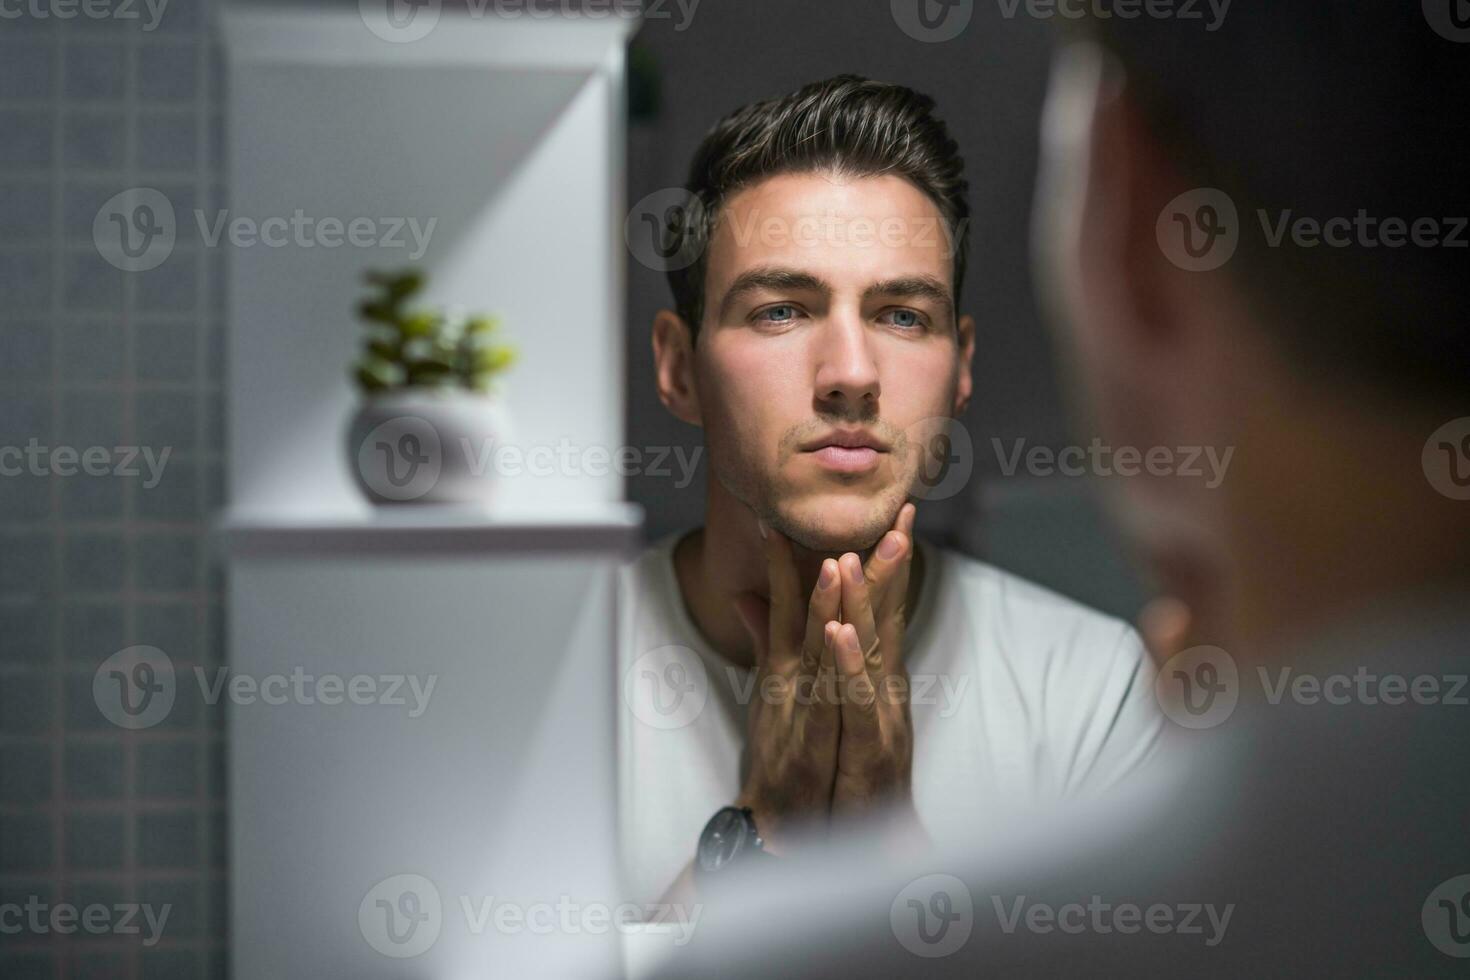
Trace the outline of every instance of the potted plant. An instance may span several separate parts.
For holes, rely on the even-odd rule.
[[[364,494],[375,503],[485,503],[493,490],[493,468],[489,464],[494,439],[507,435],[506,419],[495,396],[498,377],[514,362],[515,350],[499,341],[496,317],[433,309],[410,309],[407,304],[424,286],[424,276],[414,269],[396,273],[368,272],[365,279],[376,291],[357,307],[367,329],[362,354],[352,367],[352,377],[363,398],[348,430],[348,461]]]

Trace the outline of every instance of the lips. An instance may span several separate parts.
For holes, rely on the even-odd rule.
[[[802,450],[813,457],[823,467],[836,472],[849,473],[861,473],[876,467],[881,454],[889,451],[889,445],[872,433],[865,430],[832,430],[810,441],[803,446]]]

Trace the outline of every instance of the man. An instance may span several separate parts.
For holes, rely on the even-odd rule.
[[[1235,446],[1234,467],[1218,493],[1203,496],[1181,481],[1151,477],[1126,484],[1119,514],[1179,601],[1158,611],[1160,701],[1191,745],[1159,779],[1155,805],[1079,809],[1072,820],[931,859],[898,873],[851,847],[831,889],[802,888],[780,867],[742,905],[707,912],[699,975],[1190,976],[1462,975],[1470,950],[1470,791],[1461,760],[1470,740],[1470,602],[1470,333],[1464,258],[1466,117],[1456,95],[1470,90],[1470,28],[1450,4],[1237,4],[1217,32],[1119,4],[1102,3],[1059,47],[1044,129],[1044,170],[1038,191],[1039,256],[1083,392],[1109,440],[1125,444]]]
[[[753,854],[788,856],[836,826],[877,819],[895,847],[968,838],[1005,811],[1104,789],[1138,766],[1152,751],[1160,727],[1140,642],[1128,626],[986,565],[913,540],[913,502],[926,452],[969,400],[976,325],[958,312],[968,214],[962,162],[930,99],[905,88],[843,75],[737,111],[711,129],[696,154],[688,187],[693,199],[670,232],[690,263],[669,273],[677,308],[659,313],[652,329],[659,395],[671,413],[703,428],[711,463],[705,526],[657,544],[628,569],[621,584],[621,669],[627,708],[620,724],[622,856],[634,895],[653,899],[683,877],[677,894],[690,895],[697,846],[705,879]]]

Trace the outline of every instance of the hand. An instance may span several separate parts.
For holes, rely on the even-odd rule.
[[[903,661],[909,579],[914,550],[912,532],[915,510],[912,504],[903,505],[892,529],[884,535],[864,567],[856,554],[847,553],[840,558],[842,624],[827,623],[825,656],[836,664],[839,680],[841,727],[832,800],[832,815],[861,815],[879,808],[912,815],[911,783],[913,736],[909,705],[908,676]]]
[[[791,542],[777,530],[766,528],[765,547],[770,587],[770,602],[748,593],[736,598],[735,608],[755,644],[756,682],[748,720],[747,775],[736,805],[750,807],[768,851],[781,854],[793,825],[803,821],[824,821],[830,809],[837,762],[840,715],[837,700],[832,646],[824,638],[829,622],[834,633],[843,590],[837,561],[825,559],[808,603],[801,602],[800,582]]]

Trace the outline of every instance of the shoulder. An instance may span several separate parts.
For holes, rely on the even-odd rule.
[[[1122,619],[1095,609],[1034,582],[980,560],[946,549],[934,549],[942,564],[946,587],[974,613],[973,618],[987,634],[1019,641],[1045,641],[1044,645],[1059,651],[1133,644],[1137,637],[1132,627]]]

